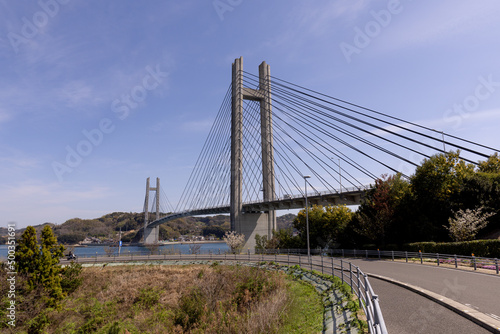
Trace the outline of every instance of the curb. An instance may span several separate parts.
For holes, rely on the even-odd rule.
[[[500,321],[495,320],[481,312],[446,297],[422,288],[395,280],[391,278],[374,274],[367,273],[368,276],[385,281],[389,283],[394,284],[418,294],[437,303],[466,318],[493,333],[500,333]]]

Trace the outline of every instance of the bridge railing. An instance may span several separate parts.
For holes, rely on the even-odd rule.
[[[308,191],[307,195],[308,197],[326,195],[331,195],[336,194],[340,195],[352,192],[364,191],[372,189],[372,185],[363,185],[361,186],[347,187],[343,187],[341,191],[335,189],[324,191]],[[300,199],[304,198],[304,194],[303,193],[299,194],[284,194],[275,198],[274,200],[287,200]],[[258,200],[246,201],[242,204],[249,204],[262,203],[262,200],[258,199]]]
[[[362,186],[347,187],[343,187],[341,191],[334,189],[325,191],[321,191],[317,192],[316,191],[308,192],[306,196],[310,197],[328,195],[341,195],[348,194],[354,192],[365,191],[370,189],[373,187],[370,185],[360,185]],[[212,210],[216,211],[219,210],[223,211],[229,208],[229,204],[223,205],[197,208],[192,210],[185,210],[178,212],[170,214],[172,215],[181,216],[185,214],[188,215],[195,211]],[[284,194],[275,198],[274,200],[268,202],[290,200],[300,199],[304,198],[304,194],[302,193],[300,194]],[[254,199],[256,200],[246,201],[242,205],[248,205],[260,203],[264,203],[264,201],[260,199]]]
[[[184,254],[173,250],[155,255],[150,252],[126,252],[119,255],[115,253],[106,255],[79,256],[75,261],[81,263],[124,262],[130,261],[179,260],[208,260],[248,262],[259,262],[272,261],[290,266],[297,265],[305,269],[315,270],[324,274],[328,274],[338,278],[351,287],[351,291],[359,299],[359,304],[366,316],[369,329],[371,334],[386,334],[387,332],[378,297],[373,290],[367,275],[357,266],[346,260],[328,256],[324,251],[312,250],[310,260],[307,254],[307,250],[267,250],[263,252],[253,254],[249,252],[236,255],[226,251],[215,251],[202,252],[198,249],[189,254]],[[70,263],[66,259],[61,263]]]

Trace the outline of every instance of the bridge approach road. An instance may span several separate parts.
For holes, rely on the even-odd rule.
[[[366,273],[387,277],[425,289],[481,312],[496,321],[500,320],[500,277],[498,276],[447,268],[400,262],[346,258],[345,260],[349,261],[358,266]],[[401,287],[372,277],[370,281],[375,291],[379,294],[381,306],[389,329],[394,320],[397,322],[406,321],[406,326],[420,318],[419,329],[423,329],[430,323],[439,324],[441,317],[453,316],[458,320],[459,316],[441,306],[418,295]],[[460,331],[454,333],[481,333],[485,331],[482,327],[471,331],[461,326]],[[391,315],[397,315],[396,319],[391,320]],[[401,333],[401,327],[394,332]],[[421,333],[433,333],[433,331],[424,331]]]

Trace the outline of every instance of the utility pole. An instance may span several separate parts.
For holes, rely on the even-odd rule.
[[[122,243],[121,238],[122,231],[121,233],[121,228],[120,226],[119,237],[119,257],[120,255]]]

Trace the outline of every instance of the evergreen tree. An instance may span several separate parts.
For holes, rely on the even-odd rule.
[[[39,259],[40,253],[39,246],[37,240],[36,231],[34,227],[28,226],[26,230],[23,233],[16,248],[16,260],[17,270],[20,274],[24,274],[28,275],[28,283],[31,289],[35,286],[36,282],[36,276],[34,275],[37,271],[39,266]]]
[[[18,272],[27,275],[29,288],[32,289],[39,285],[43,286],[49,293],[50,299],[46,302],[50,306],[54,306],[58,300],[62,299],[64,296],[61,286],[61,269],[59,265],[59,259],[63,256],[64,246],[58,244],[55,236],[50,226],[46,225],[42,230],[40,243],[38,243],[35,229],[30,225],[22,235],[16,250],[16,255]]]
[[[63,298],[63,294],[61,286],[61,276],[60,278],[61,268],[59,265],[59,259],[63,256],[64,246],[57,243],[57,239],[54,234],[50,226],[46,225],[42,230],[41,241],[41,250],[39,266],[40,283],[49,290],[52,298],[58,300]]]

